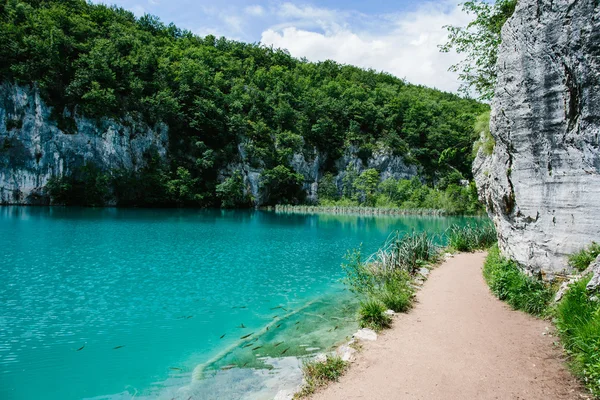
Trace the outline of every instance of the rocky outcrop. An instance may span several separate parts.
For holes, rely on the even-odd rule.
[[[119,124],[111,120],[93,121],[85,118],[75,117],[76,133],[68,134],[59,129],[51,115],[51,110],[40,97],[39,91],[34,87],[26,87],[5,83],[0,86],[0,204],[47,204],[49,200],[44,188],[51,176],[61,176],[86,163],[93,163],[103,169],[119,169],[134,170],[142,166],[145,152],[152,149],[165,158],[168,144],[168,128],[160,124],[154,127],[131,120]]]
[[[352,146],[345,151],[344,155],[335,161],[337,173],[333,178],[340,192],[343,186],[343,181],[349,168],[353,169],[359,174],[370,168],[376,169],[379,173],[382,181],[389,178],[400,179],[410,179],[418,175],[418,170],[416,166],[405,163],[403,157],[393,154],[391,150],[385,149],[379,149],[365,160],[359,157],[359,149]],[[316,203],[318,199],[319,180],[323,177],[323,172],[327,155],[314,150],[312,154],[294,153],[290,162],[291,169],[305,177],[303,187],[309,203]],[[264,201],[260,188],[260,179],[263,169],[250,166],[247,161],[243,146],[238,146],[238,150],[241,161],[229,165],[220,172],[221,180],[237,171],[242,172],[248,192],[254,200],[256,206],[260,206]]]
[[[496,226],[502,253],[534,271],[556,273],[567,269],[566,256],[600,238],[600,2],[593,0],[519,0],[515,13],[503,28],[498,61],[498,81],[492,106],[491,131],[496,143],[491,156],[479,152],[473,168],[481,199],[487,204],[488,211]]]
[[[35,86],[28,87],[5,83],[0,86],[0,204],[47,204],[49,200],[45,187],[50,177],[67,175],[87,163],[92,163],[104,170],[121,169],[133,172],[144,165],[144,154],[150,150],[155,151],[166,160],[169,137],[167,125],[161,124],[151,126],[131,119],[120,122],[108,119],[96,121],[76,116],[72,119],[77,123],[73,134],[61,130],[52,116],[52,109],[46,105]],[[379,150],[363,161],[358,155],[358,149],[351,147],[335,163],[338,173],[335,180],[340,189],[348,166],[353,167],[359,173],[368,168],[376,168],[381,174],[381,179],[394,178],[411,178],[418,173],[416,166],[405,164],[401,156],[397,156],[386,150]],[[294,153],[290,162],[291,168],[304,176],[304,187],[308,201],[317,202],[318,181],[322,178],[326,156],[315,150],[312,154]],[[247,161],[243,146],[238,145],[239,158],[220,171],[221,181],[236,171],[241,171],[248,191],[258,207],[265,202],[260,189],[260,179],[263,169],[252,165]]]

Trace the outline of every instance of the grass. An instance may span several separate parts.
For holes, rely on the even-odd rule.
[[[490,249],[483,268],[483,275],[491,290],[499,299],[505,301],[515,309],[524,311],[536,316],[541,316],[546,314],[550,303],[554,295],[554,290],[548,285],[540,280],[525,274],[516,263],[500,256],[497,244]]]
[[[593,395],[600,399],[600,302],[591,300],[586,288],[589,277],[573,284],[555,309],[555,321],[565,349],[571,357],[571,366],[574,373],[581,378]]]
[[[488,224],[476,225],[471,225],[469,224],[465,226],[453,225],[447,229],[446,233],[449,247],[458,251],[462,251],[471,252],[477,250],[482,250],[488,248],[497,241],[497,237],[495,229],[492,223],[486,223]]]
[[[381,331],[382,329],[391,327],[392,318],[385,314],[386,306],[379,300],[371,298],[361,302],[359,312],[359,324],[361,328],[370,328],[377,332]]]
[[[380,290],[375,295],[376,299],[380,301],[387,309],[390,309],[396,312],[407,312],[412,306],[414,294],[414,290],[410,283],[411,279],[410,275],[402,271],[393,274],[387,278],[381,286]]]
[[[569,256],[568,261],[569,265],[579,271],[584,271],[590,264],[600,253],[600,244],[593,242],[588,247],[581,250],[580,251]]]
[[[304,363],[303,368],[303,372],[306,383],[301,391],[294,396],[295,399],[305,397],[315,392],[320,387],[324,386],[333,381],[338,381],[340,376],[346,371],[348,364],[339,357],[335,356],[327,356],[325,363],[316,360],[312,360]]]

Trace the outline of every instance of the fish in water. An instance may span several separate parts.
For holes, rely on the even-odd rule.
[[[298,321],[294,324],[297,325],[301,322],[299,321]]]
[[[334,328],[334,330],[337,330],[339,326],[336,325]]]
[[[226,334],[223,334],[222,337],[221,335],[219,339],[223,339],[224,338]]]
[[[281,352],[281,355],[283,355],[291,348],[288,348],[284,350]]]
[[[268,325],[266,328],[266,331],[270,330],[269,329]]]
[[[275,343],[274,347],[278,347],[280,345],[284,343],[285,342],[280,342],[276,344]]]
[[[279,317],[280,316],[277,315],[273,316],[273,319],[275,319]]]
[[[229,364],[231,365],[228,365],[221,367],[221,370],[227,370],[235,367],[237,365],[233,364]]]
[[[239,338],[241,339],[245,339],[251,336],[252,335],[254,334],[252,333],[245,335]]]
[[[173,367],[168,368],[171,370],[181,371],[181,368]]]
[[[191,315],[189,316],[187,316],[186,319],[189,319],[194,317]]]
[[[250,343],[245,345],[241,348],[246,348],[254,345],[254,342],[252,342]]]
[[[124,347],[124,345],[121,345],[114,347],[113,350],[119,349]]]
[[[264,346],[258,346],[252,349],[253,351],[259,349],[263,347]]]
[[[76,351],[80,351],[84,349],[85,345],[84,343],[84,345],[77,349]]]
[[[241,324],[236,328],[246,328],[246,327],[243,323]]]
[[[232,307],[232,309],[244,309],[248,307],[246,306],[236,306]]]
[[[242,366],[242,368],[246,367],[247,364],[248,366],[248,362],[245,362]]]
[[[282,325],[280,324],[279,324],[275,327],[278,328]]]

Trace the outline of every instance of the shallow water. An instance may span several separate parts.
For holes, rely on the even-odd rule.
[[[355,303],[339,281],[343,274],[340,265],[345,251],[363,244],[365,254],[375,251],[393,230],[441,233],[452,223],[467,223],[467,218],[429,217],[375,217],[315,215],[286,215],[257,211],[96,209],[22,207],[0,207],[0,382],[0,399],[67,399],[196,398],[271,398],[282,385],[296,385],[300,378],[298,357],[328,349],[356,329],[351,317]]]

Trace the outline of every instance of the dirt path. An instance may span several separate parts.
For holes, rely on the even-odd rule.
[[[513,310],[490,294],[481,274],[485,253],[457,255],[432,272],[430,278],[418,294],[416,307],[409,313],[397,316],[392,329],[382,334],[376,342],[367,343],[348,373],[337,383],[331,385],[315,395],[314,399],[500,399],[573,399],[586,398],[579,384],[564,367],[561,350],[552,344],[558,339],[544,333],[552,324]]]

